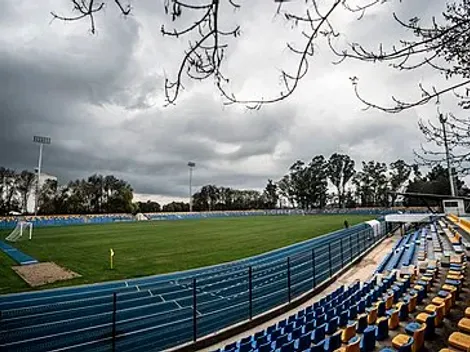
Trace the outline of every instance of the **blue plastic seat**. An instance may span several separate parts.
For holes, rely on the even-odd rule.
[[[271,342],[267,342],[267,343],[261,345],[257,347],[258,352],[271,352],[273,350],[271,344]]]
[[[377,320],[376,327],[376,340],[379,341],[385,340],[389,336],[388,319],[389,318],[383,317],[382,317]]]
[[[322,340],[312,346],[310,349],[310,352],[325,352],[325,347],[324,349],[325,341],[326,340]]]
[[[350,306],[349,313],[349,319],[351,320],[355,320],[357,316],[358,312],[358,305],[356,304],[354,304]]]
[[[322,325],[325,323],[326,323],[326,316],[325,314],[321,314],[319,315],[315,318],[316,320],[316,324],[317,326]]]
[[[284,334],[280,336],[275,340],[276,348],[280,348],[281,347],[289,341],[289,336],[288,334]]]
[[[417,322],[409,322],[405,327],[405,332],[409,335],[413,336],[414,332],[419,329],[421,328],[421,324]]]
[[[301,351],[303,351],[309,348],[312,342],[312,337],[310,333],[307,333],[303,335],[296,341],[296,347],[295,345],[296,350]]]
[[[358,333],[363,333],[363,332],[367,327],[368,324],[367,319],[367,314],[361,314],[360,316],[359,314],[357,325],[357,329],[356,329]]]
[[[376,331],[375,326],[369,326],[364,330],[362,339],[360,344],[362,352],[371,352],[375,349],[376,337]]]
[[[337,317],[333,317],[328,323],[326,331],[327,334],[333,334],[338,328],[339,318]]]
[[[314,332],[313,337],[313,342],[318,344],[320,341],[325,339],[326,331],[326,326],[327,326],[324,322],[324,324],[317,326],[317,327]]]
[[[238,351],[241,352],[248,352],[253,350],[253,347],[251,342],[245,342],[247,343],[240,344],[239,348],[238,346]]]
[[[277,340],[278,337],[281,336],[282,332],[282,329],[277,329],[273,331],[272,331],[270,335],[270,341],[274,341]]]
[[[291,333],[294,329],[294,323],[291,323],[287,325],[283,328],[283,334],[287,334]]]
[[[280,352],[294,352],[295,350],[295,341],[293,340],[286,343],[281,347]]]
[[[314,330],[316,326],[316,322],[315,320],[311,320],[305,324],[303,329],[303,333],[310,333]]]
[[[377,311],[378,317],[383,317],[385,315],[386,311],[385,301],[382,301],[382,300],[378,302],[377,306],[378,310]]]
[[[331,352],[341,347],[341,336],[342,332],[340,330],[329,337],[325,339],[325,341],[324,350],[327,352]]]
[[[303,328],[304,327],[300,326],[296,328],[291,332],[291,334],[290,338],[293,340],[299,339],[303,332]]]
[[[268,343],[270,341],[269,339],[269,335],[264,335],[262,336],[261,336],[255,339],[255,344],[256,346],[260,346],[260,345]]]
[[[346,326],[348,324],[349,318],[349,312],[350,311],[346,310],[342,312],[339,317],[339,326],[342,327]]]

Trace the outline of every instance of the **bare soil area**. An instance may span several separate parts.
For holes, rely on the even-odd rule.
[[[55,282],[60,281],[71,279],[82,276],[67,269],[63,268],[56,264],[52,262],[46,262],[42,263],[20,266],[13,266],[12,269],[25,281],[32,287],[36,287]]]

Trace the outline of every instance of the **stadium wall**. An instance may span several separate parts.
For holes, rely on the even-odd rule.
[[[144,215],[151,220],[155,220],[159,221],[166,220],[178,220],[246,216],[265,216],[288,215],[354,214],[361,215],[372,215],[381,216],[396,212],[409,213],[414,213],[427,212],[427,208],[415,207],[417,208],[403,208],[357,208],[335,209],[315,209],[306,211],[298,209],[248,210],[250,211],[220,211],[187,213],[183,212],[175,213],[145,213]],[[131,214],[93,214],[89,215],[60,215],[38,216],[13,216],[0,218],[0,229],[13,229],[19,220],[32,222],[34,227],[55,226],[63,226],[83,224],[101,224],[103,223],[137,221],[135,217]]]

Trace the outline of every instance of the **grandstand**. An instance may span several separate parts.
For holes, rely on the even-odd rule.
[[[463,227],[454,228],[460,221],[452,216],[408,229],[402,238],[395,234],[394,243],[368,278],[337,287],[327,294],[321,292],[348,270],[355,270],[354,265],[383,241],[389,228],[382,217],[378,219],[379,231],[365,223],[254,257],[230,263],[171,274],[114,282],[0,296],[1,323],[0,328],[0,350],[5,351],[107,351],[194,350],[205,347],[210,351],[336,351],[418,351],[425,347],[434,352],[449,345],[464,351],[470,349],[470,319],[470,312],[465,311],[465,300],[469,293],[464,279],[467,275],[465,242],[468,236]],[[254,329],[236,340],[229,337],[249,328]],[[271,324],[257,330],[256,326],[269,320]],[[289,314],[284,318],[274,318],[282,313]],[[224,343],[209,347],[225,338]]]

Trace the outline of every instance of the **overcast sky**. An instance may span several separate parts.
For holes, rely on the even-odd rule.
[[[413,73],[400,74],[382,65],[348,62],[334,66],[329,50],[320,41],[317,46],[318,54],[311,60],[309,73],[290,100],[255,111],[247,111],[240,107],[224,107],[212,83],[188,82],[175,107],[163,108],[163,73],[174,75],[187,41],[163,38],[160,33],[161,24],[170,22],[163,12],[163,1],[147,0],[133,1],[133,15],[124,19],[110,3],[106,11],[96,16],[97,35],[90,35],[88,21],[65,23],[51,20],[50,11],[70,15],[71,3],[66,0],[2,0],[0,17],[0,165],[18,169],[33,169],[37,162],[38,150],[31,140],[34,134],[52,137],[52,145],[45,148],[43,169],[63,182],[96,173],[117,175],[132,183],[138,199],[150,197],[164,203],[187,194],[188,174],[187,161],[194,161],[197,165],[194,175],[195,188],[209,183],[240,188],[263,188],[268,178],[278,180],[296,159],[308,160],[319,153],[328,157],[335,152],[347,153],[358,162],[372,159],[389,163],[399,158],[413,162],[412,150],[423,141],[417,126],[418,117],[436,117],[435,105],[394,115],[371,111],[363,112],[361,103],[355,97],[348,77],[358,76],[365,97],[378,102],[388,102],[392,93],[402,97],[420,97],[415,85],[421,81],[432,83],[439,79],[436,74],[425,70]],[[271,0],[256,1],[246,0],[234,18],[225,13],[226,23],[236,21],[242,27],[242,36],[231,44],[225,66],[236,93],[243,97],[257,97],[274,93],[279,80],[278,68],[294,68],[295,58],[285,50],[285,41],[299,39],[299,33],[274,16],[277,5]],[[341,10],[333,20],[337,28],[350,39],[375,47],[379,42],[392,43],[404,33],[391,19],[391,9],[407,18],[441,13],[443,1],[413,0],[382,5],[373,9],[360,21]],[[454,107],[449,98],[440,108],[445,111]]]

